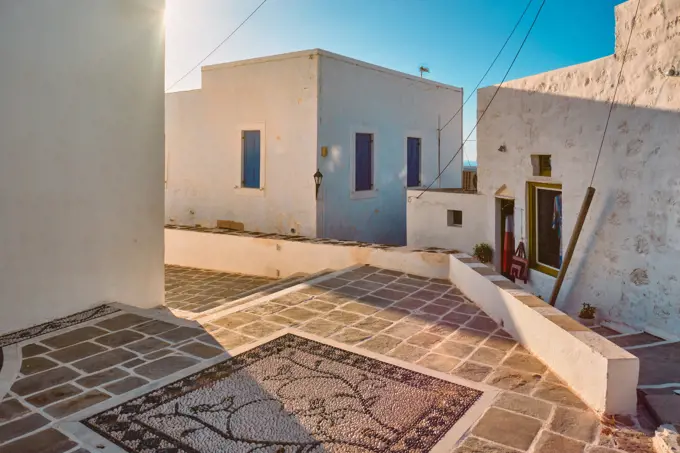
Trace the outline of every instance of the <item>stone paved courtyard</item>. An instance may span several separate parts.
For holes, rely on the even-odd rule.
[[[270,278],[200,269],[170,265],[165,265],[166,307],[196,313],[201,313],[215,308],[227,302],[233,301],[250,295],[262,288],[274,284],[278,280]]]
[[[599,419],[535,357],[514,340],[447,281],[426,278],[365,266],[310,285],[304,285],[218,313],[208,314],[190,322],[153,311],[119,312],[19,343],[22,358],[18,372],[12,380],[10,389],[0,402],[0,453],[81,453],[87,451],[77,438],[61,426],[59,421],[115,401],[125,402],[151,386],[180,378],[179,374],[202,369],[228,357],[224,352],[248,345],[278,332],[291,328],[358,348],[499,389],[501,394],[473,427],[456,451],[461,453],[564,452],[612,453],[623,452],[652,452],[651,439],[644,434],[645,422],[632,417]],[[196,293],[194,304],[201,305],[200,297],[211,298],[217,295]],[[215,273],[200,271],[198,280]],[[12,360],[5,354],[5,367]]]

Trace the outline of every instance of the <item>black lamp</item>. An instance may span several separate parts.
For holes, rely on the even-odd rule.
[[[322,182],[323,176],[323,174],[317,169],[316,173],[313,175],[315,183],[316,189],[316,197],[318,200],[318,192]]]

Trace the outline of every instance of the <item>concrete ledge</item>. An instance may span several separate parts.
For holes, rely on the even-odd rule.
[[[299,272],[311,274],[327,269],[338,270],[357,265],[371,265],[379,267],[432,278],[448,279],[449,267],[449,254],[444,251],[430,251],[408,247],[369,246],[365,244],[349,242],[292,238],[286,239],[280,236],[268,237],[253,236],[241,233],[215,232],[205,229],[201,230],[165,228],[165,263],[177,265],[278,278],[286,277]]]
[[[639,373],[639,360],[635,356],[579,323],[567,315],[536,297],[526,292],[485,265],[480,265],[469,254],[450,255],[449,278],[464,294],[481,308],[526,348],[538,357],[563,380],[596,412],[610,414],[636,414],[637,395],[636,390]]]

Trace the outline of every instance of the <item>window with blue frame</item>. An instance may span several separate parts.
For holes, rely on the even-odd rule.
[[[421,138],[409,137],[407,139],[407,187],[417,187],[421,185]]]
[[[373,175],[373,134],[365,133],[357,133],[355,140],[355,191],[367,191],[372,190],[374,186]]]
[[[250,131],[242,131],[242,187],[247,188],[260,188],[260,165],[261,161],[260,130],[252,130]]]

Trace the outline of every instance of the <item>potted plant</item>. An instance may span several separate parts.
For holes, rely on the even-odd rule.
[[[580,322],[584,325],[589,327],[594,325],[595,323],[596,307],[593,306],[587,303],[583,303],[583,304],[578,316]]]
[[[474,246],[473,250],[473,254],[480,262],[485,263],[491,263],[493,255],[493,250],[491,246],[487,243],[479,243]]]

